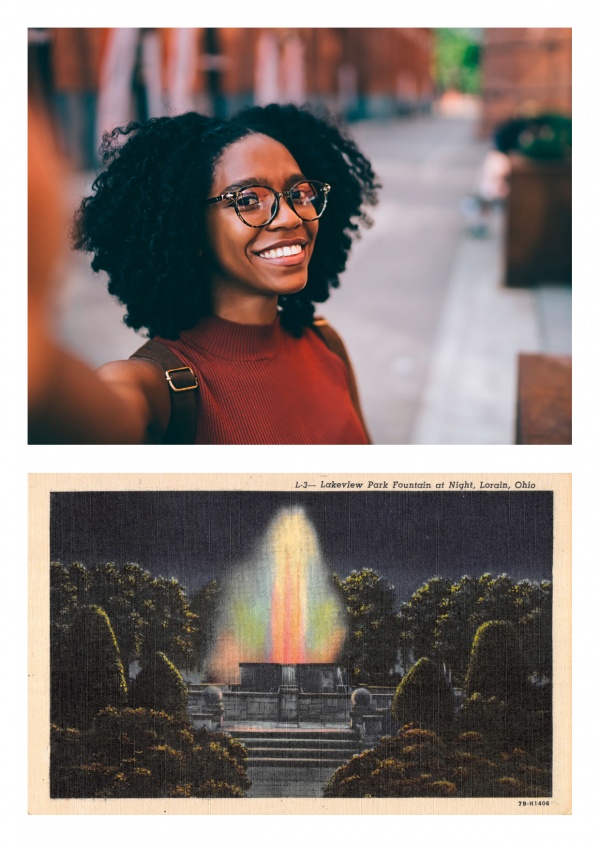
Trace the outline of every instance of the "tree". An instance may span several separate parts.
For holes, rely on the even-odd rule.
[[[185,590],[176,580],[156,577],[135,563],[129,563],[120,568],[111,562],[88,569],[78,563],[72,564],[68,570],[58,563],[51,565],[51,617],[53,635],[63,632],[70,622],[77,607],[94,604],[104,609],[110,619],[118,641],[124,666],[127,670],[134,659],[150,660],[156,651],[163,651],[180,666],[186,665],[190,659],[196,617],[190,610]]]
[[[473,94],[479,93],[480,85],[480,52],[479,36],[477,31],[465,28],[459,29],[440,28],[435,31],[436,38],[435,51],[435,74],[437,83],[443,90],[456,89],[466,93]]]
[[[124,670],[114,632],[105,611],[97,606],[85,606],[80,609],[64,640],[63,662],[52,670],[51,705],[51,720],[61,725],[83,728],[89,727],[98,712],[108,706],[120,706],[125,704],[127,699],[127,688]]]
[[[68,576],[72,586],[76,594],[77,605],[81,607],[85,605],[94,604],[90,599],[90,576],[89,572],[83,564],[79,562],[73,562],[68,569]]]
[[[61,701],[60,692],[61,668],[64,669],[69,659],[65,651],[65,644],[69,630],[77,614],[77,592],[65,567],[60,562],[52,562],[50,566],[50,640],[51,718],[56,721],[60,719],[64,705]]]
[[[203,585],[190,599],[190,611],[196,615],[195,630],[192,635],[192,665],[200,670],[204,667],[210,648],[221,594],[221,588],[218,580],[214,579]]]
[[[410,658],[417,660],[422,657],[432,657],[435,653],[435,629],[443,600],[450,594],[452,586],[451,580],[436,577],[428,580],[416,591],[408,602],[402,604],[399,614],[403,660],[405,668],[410,662]]]
[[[116,581],[109,571],[99,572],[100,578],[108,576],[109,586],[117,587],[118,595],[109,599],[117,620],[115,627],[123,655],[125,665],[128,670],[132,661],[140,658],[142,652],[148,621],[154,610],[152,599],[155,579],[149,571],[134,563],[127,563],[122,568]]]
[[[481,585],[479,580],[465,576],[456,583],[452,584],[447,595],[441,599],[432,637],[432,654],[450,671],[455,684],[463,683],[473,637],[477,627],[473,619],[474,613],[481,594]]]
[[[517,629],[522,646],[522,650],[529,673],[538,675],[547,679],[552,678],[552,583],[547,580],[543,580],[538,583],[527,580],[522,580],[515,587],[515,603],[518,615],[517,620]]]
[[[365,568],[358,572],[354,571],[345,579],[341,581],[335,576],[349,614],[349,632],[343,653],[343,661],[347,665],[352,683],[389,684],[394,669],[399,641],[399,630],[398,619],[394,609],[394,587],[371,568]]]
[[[130,686],[129,695],[129,704],[135,708],[146,708],[158,711],[163,711],[172,715],[182,715],[186,713],[188,697],[187,687],[179,671],[164,653],[159,652],[154,656],[152,661],[144,666]]]
[[[433,635],[433,655],[451,671],[454,683],[463,684],[467,668],[473,638],[477,629],[483,622],[493,619],[513,620],[516,616],[514,593],[515,582],[506,575],[495,577],[488,572],[476,579],[465,576],[451,586],[449,593],[441,600]]]
[[[151,589],[151,597],[142,614],[144,621],[144,635],[140,652],[141,662],[148,662],[156,652],[164,652],[178,666],[187,666],[192,656],[192,637],[195,630],[196,615],[191,612],[185,590],[176,579],[153,578]]]
[[[412,724],[420,728],[433,730],[438,734],[446,734],[453,724],[455,703],[454,696],[446,680],[437,665],[428,658],[421,658],[411,669],[398,686],[392,704],[392,716],[401,726]]]
[[[51,646],[57,642],[67,632],[75,617],[77,606],[77,591],[70,578],[68,571],[60,562],[52,562],[50,566],[50,624]]]
[[[128,672],[130,663],[140,655],[144,637],[145,617],[144,611],[151,595],[153,577],[136,564],[128,564],[120,570],[114,563],[109,562],[90,569],[90,585],[89,594],[90,600],[98,604],[105,609],[114,627],[122,652],[124,664]]]
[[[402,651],[405,665],[421,657],[431,657],[451,673],[453,684],[460,685],[464,684],[473,638],[480,625],[491,620],[503,620],[513,624],[523,654],[527,656],[527,673],[550,678],[552,668],[552,592],[550,582],[515,581],[505,574],[497,576],[486,573],[476,579],[466,575],[454,583],[436,578],[428,581],[414,593],[410,600],[402,605],[400,613]]]

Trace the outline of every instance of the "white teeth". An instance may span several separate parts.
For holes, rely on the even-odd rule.
[[[299,254],[302,250],[302,246],[298,243],[293,245],[269,250],[259,253],[260,257],[271,259]]]

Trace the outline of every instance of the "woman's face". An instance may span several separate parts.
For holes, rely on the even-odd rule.
[[[277,216],[263,228],[251,228],[240,220],[232,203],[226,200],[207,206],[207,234],[212,263],[212,284],[214,297],[221,299],[229,292],[238,297],[244,294],[272,299],[281,294],[290,294],[302,290],[307,283],[308,267],[318,230],[318,221],[305,221],[299,218],[284,199],[280,199]],[[303,178],[310,178],[312,174],[303,174],[298,164],[286,147],[270,137],[260,134],[251,134],[235,142],[225,150],[215,168],[210,198],[240,187],[237,183],[249,180],[272,188],[279,192],[286,191]],[[292,247],[292,255],[278,256],[274,251],[284,247]]]

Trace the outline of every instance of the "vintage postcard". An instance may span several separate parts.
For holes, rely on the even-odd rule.
[[[368,475],[362,474],[84,475],[30,475],[29,809],[32,814],[569,814],[571,807],[571,477],[567,474]]]

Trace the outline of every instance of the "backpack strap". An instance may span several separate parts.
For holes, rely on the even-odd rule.
[[[330,350],[341,358],[347,368],[349,388],[350,395],[352,403],[363,426],[369,443],[372,443],[366,425],[361,408],[357,385],[352,365],[342,339],[325,318],[316,315],[311,328],[318,334]]]
[[[170,389],[171,405],[171,412],[167,429],[161,441],[165,444],[194,444],[197,430],[199,410],[199,386],[197,377],[192,368],[186,365],[169,349],[163,344],[155,340],[150,340],[130,356],[130,358],[143,358],[156,362],[163,369],[165,377]]]

